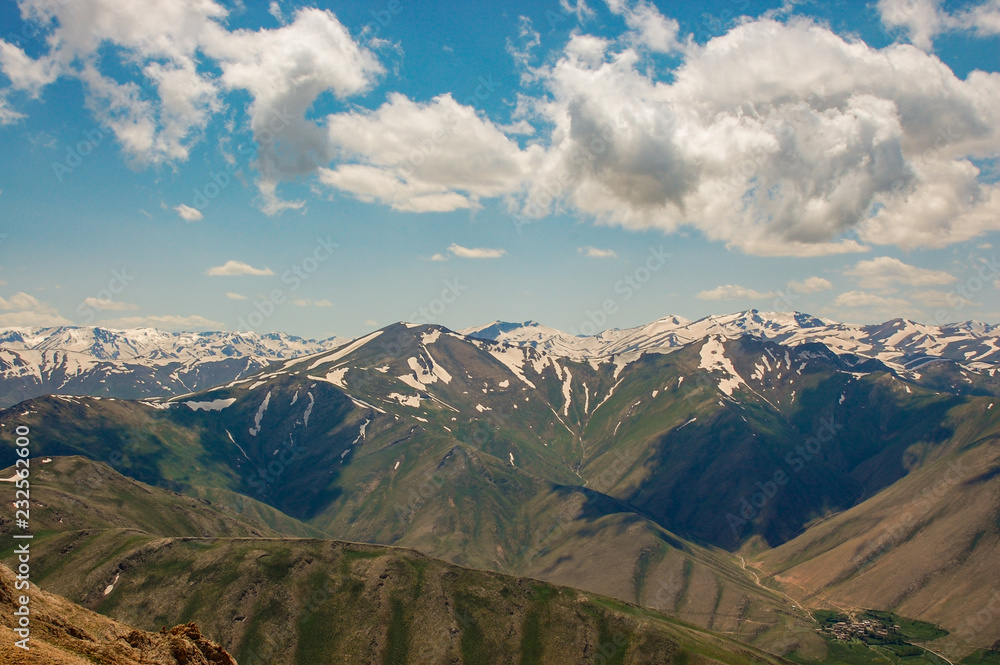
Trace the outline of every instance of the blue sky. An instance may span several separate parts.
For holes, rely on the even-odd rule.
[[[219,2],[211,0],[23,0],[0,8],[0,326],[91,325],[283,331],[310,337],[353,336],[397,320],[422,320],[459,328],[494,320],[536,320],[574,333],[637,325],[672,313],[691,318],[746,309],[805,311],[833,319],[867,322],[902,316],[931,323],[973,319],[998,322],[1000,199],[996,163],[1000,147],[1000,3],[906,0],[776,3],[725,0],[697,4],[616,0],[601,2],[428,3],[402,0],[368,3]]]

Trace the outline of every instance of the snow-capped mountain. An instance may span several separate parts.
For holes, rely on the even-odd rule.
[[[252,374],[272,363],[334,348],[346,341],[336,338],[316,341],[279,333],[195,332],[172,333],[150,328],[115,330],[96,327],[59,327],[55,328],[0,328],[0,405],[7,406],[31,397],[49,393],[78,394],[135,398],[173,395],[203,389]]]
[[[626,329],[612,329],[593,336],[576,336],[529,321],[521,324],[497,322],[460,331],[468,336],[522,346],[531,346],[554,354],[576,359],[597,358],[639,351],[667,352],[714,334],[729,337],[747,335],[792,346],[808,343],[821,343],[837,353],[850,353],[877,359],[896,370],[912,370],[931,360],[944,359],[955,361],[974,369],[993,368],[1000,360],[1000,327],[975,321],[936,326],[900,319],[869,325],[840,323],[798,312],[763,312],[749,310],[729,315],[711,316],[692,321],[676,316],[666,317],[642,326]]]
[[[45,394],[89,395],[127,398],[166,397],[202,390],[248,377],[272,363],[339,348],[350,340],[335,338],[314,341],[280,333],[194,332],[171,333],[151,328],[113,330],[95,327],[62,327],[54,328],[0,328],[0,407]],[[896,371],[917,374],[916,370],[931,360],[952,360],[964,369],[996,371],[1000,358],[1000,327],[973,321],[937,327],[900,319],[872,325],[844,324],[798,312],[778,313],[750,310],[733,314],[707,317],[694,321],[671,315],[636,328],[608,330],[593,336],[575,336],[533,321],[521,323],[496,322],[459,331],[468,337],[535,349],[551,356],[575,360],[612,359],[628,362],[643,352],[667,353],[712,335],[730,338],[749,336],[792,346],[818,342],[837,354],[874,358]]]

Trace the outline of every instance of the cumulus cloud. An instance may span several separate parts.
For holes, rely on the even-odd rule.
[[[522,212],[529,216],[544,216],[561,200],[602,222],[635,229],[656,228],[669,232],[691,226],[710,238],[755,254],[815,255],[865,250],[868,243],[939,247],[1000,227],[1000,189],[981,180],[973,159],[996,157],[1000,150],[1000,75],[974,72],[961,81],[939,60],[907,45],[876,50],[861,42],[845,40],[827,28],[799,18],[783,22],[764,19],[744,23],[705,44],[689,43],[671,82],[651,77],[634,49],[608,50],[599,56],[577,46],[582,37],[575,35],[559,60],[535,71],[551,93],[531,109],[554,126],[545,166],[532,178]]]
[[[448,251],[460,258],[482,259],[499,258],[507,254],[506,250],[502,249],[480,248],[467,248],[454,243],[448,247]]]
[[[436,253],[431,256],[429,260],[433,262],[444,262],[448,260],[448,258],[444,254],[440,253]]]
[[[259,276],[269,276],[275,274],[269,267],[260,268],[256,268],[246,263],[234,260],[230,260],[222,265],[209,268],[205,274],[209,276],[240,276],[244,275]]]
[[[198,221],[203,219],[203,214],[197,209],[184,204],[180,204],[173,208],[183,219],[190,222],[193,221]]]
[[[936,36],[948,32],[965,31],[984,37],[1000,34],[1000,0],[990,0],[952,13],[943,8],[940,0],[879,0],[877,7],[883,24],[888,27],[898,29],[905,33],[913,44],[929,52],[933,47],[933,41]]]
[[[607,249],[603,249],[592,247],[583,247],[578,248],[578,252],[589,258],[617,258],[618,255],[613,250]]]
[[[477,206],[480,198],[501,196],[517,190],[534,163],[540,161],[542,150],[536,146],[523,151],[493,123],[480,117],[472,107],[460,104],[449,95],[438,96],[426,103],[416,103],[402,94],[390,94],[387,102],[374,111],[361,110],[327,116],[328,138],[339,164],[333,168],[320,168],[319,179],[326,185],[352,194],[361,200],[382,202],[398,210],[414,212],[449,211]]]
[[[70,325],[71,321],[61,316],[55,308],[48,304],[40,301],[32,295],[22,292],[18,292],[7,298],[0,296],[0,327],[45,327]]]
[[[871,260],[861,261],[844,271],[844,274],[855,279],[863,288],[885,291],[895,290],[899,286],[929,286],[950,284],[957,281],[956,277],[947,272],[922,268],[905,263],[895,258],[882,256]]]
[[[207,55],[217,61],[222,70],[221,83],[229,90],[246,90],[253,100],[250,109],[250,124],[257,142],[257,161],[265,212],[274,213],[284,209],[301,207],[302,201],[281,201],[276,192],[276,184],[284,179],[314,172],[319,166],[330,162],[332,154],[323,128],[305,116],[316,100],[325,91],[342,98],[367,91],[384,70],[372,53],[359,45],[331,12],[313,8],[300,8],[290,24],[275,29],[254,31],[244,30],[228,31],[213,21],[206,25],[202,47]]]
[[[832,283],[827,279],[816,276],[813,276],[801,281],[789,281],[786,288],[791,292],[802,294],[809,294],[829,290],[833,288]]]
[[[225,295],[228,299],[235,300],[248,300],[247,296],[238,293],[232,292],[226,292]]]
[[[738,285],[728,284],[710,290],[706,290],[697,294],[696,298],[704,300],[757,300],[774,297],[776,293],[772,291],[762,292],[749,288]]]
[[[910,308],[910,302],[899,298],[888,297],[857,290],[842,293],[837,296],[833,303],[834,306],[854,309],[877,308],[893,311]]]
[[[322,94],[345,100],[370,90],[385,72],[377,57],[329,11],[302,7],[273,29],[228,29],[228,9],[214,0],[76,0],[71,3],[22,0],[22,14],[46,30],[46,48],[36,57],[0,40],[0,66],[14,88],[36,94],[60,76],[76,77],[84,87],[89,109],[137,163],[181,162],[231,92],[247,97],[261,207],[269,215],[304,207],[306,201],[282,199],[280,183],[311,175],[326,189],[415,214],[479,208],[485,199],[499,199],[514,214],[528,219],[569,212],[606,224],[671,233],[687,229],[750,254],[813,256],[869,250],[871,246],[941,247],[1000,229],[1000,186],[987,172],[1000,156],[1000,74],[974,71],[961,80],[938,58],[906,43],[876,49],[803,18],[745,20],[728,32],[703,43],[679,40],[678,25],[647,0],[606,0],[626,26],[618,39],[573,32],[562,51],[531,68],[525,50],[519,58],[532,89],[519,91],[513,116],[499,123],[445,92],[424,102],[391,92],[377,109],[358,106],[317,119],[310,114]],[[965,26],[982,34],[1000,33],[1000,0],[949,13],[933,0],[881,0],[878,7],[887,24],[903,26],[924,43],[943,29]],[[678,64],[668,71],[649,65],[648,53],[676,52]],[[565,1],[562,10],[590,16],[586,3]],[[16,121],[18,112],[0,102],[0,122]],[[479,87],[492,94],[497,83],[485,77]]]
[[[16,45],[0,40],[0,68],[14,87],[38,96],[44,87],[63,76],[77,78],[84,86],[87,105],[99,123],[112,131],[126,154],[138,164],[184,161],[213,115],[223,110],[221,92],[244,91],[250,95],[250,126],[256,140],[260,191],[265,212],[301,207],[301,202],[280,200],[276,183],[330,162],[322,128],[305,116],[317,98],[327,91],[341,98],[367,90],[383,70],[373,54],[354,40],[332,12],[311,8],[298,9],[290,23],[274,29],[230,30],[223,25],[229,11],[215,0],[75,0],[69,3],[44,0],[21,0],[21,16],[46,31],[47,50],[34,59]],[[139,74],[133,81],[112,77],[112,59]],[[18,113],[0,105],[0,117],[16,118]]]
[[[88,106],[100,123],[110,128],[128,155],[141,164],[186,159],[191,145],[214,112],[220,108],[215,81],[198,71],[197,51],[203,28],[226,15],[226,9],[212,0],[184,0],[166,3],[149,0],[84,0],[54,3],[46,0],[19,1],[22,17],[48,31],[46,52],[33,59],[16,45],[0,42],[0,66],[15,87],[37,96],[43,88],[61,76],[75,77],[83,84]],[[117,81],[101,71],[102,48],[115,47],[104,52],[127,66],[137,68],[155,95],[144,96],[142,89],[135,81]]]
[[[102,326],[110,328],[130,328],[149,327],[172,331],[205,330],[218,330],[224,327],[223,323],[211,320],[199,315],[182,316],[178,315],[155,315],[151,316],[144,316],[126,317],[99,322]]]
[[[84,299],[83,304],[88,307],[98,311],[126,311],[138,309],[138,305],[116,301],[109,299],[104,299],[93,297],[88,297]]]

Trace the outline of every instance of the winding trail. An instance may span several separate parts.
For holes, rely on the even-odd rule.
[[[799,602],[781,590],[765,586],[761,581],[759,576],[753,567],[748,567],[746,559],[742,556],[736,555],[740,560],[742,569],[751,576],[757,586],[768,591],[779,594],[788,600],[794,609],[798,610],[808,618],[812,623],[819,623],[809,611],[802,607]]]

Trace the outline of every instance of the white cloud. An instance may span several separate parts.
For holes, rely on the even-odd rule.
[[[773,297],[778,294],[772,291],[762,292],[749,288],[738,285],[728,284],[710,290],[706,290],[697,294],[696,297],[703,300],[759,300]]]
[[[613,250],[607,249],[603,249],[592,247],[583,247],[578,248],[578,252],[589,258],[617,258],[618,255]]]
[[[183,0],[165,3],[152,0],[79,0],[54,3],[46,0],[24,0],[19,3],[23,17],[47,31],[48,50],[34,60],[13,44],[0,43],[0,66],[16,88],[38,95],[44,87],[63,75],[79,79],[84,87],[88,106],[100,124],[110,128],[128,155],[140,164],[186,159],[190,148],[214,111],[220,110],[216,83],[207,75],[198,72],[196,54],[205,27],[226,16],[226,9],[212,0]],[[103,56],[98,49],[108,44],[121,48],[118,58],[125,66],[138,69],[155,91],[155,96],[145,97],[136,82],[115,80],[101,70]]]
[[[138,309],[138,305],[116,301],[108,299],[102,299],[94,297],[88,297],[84,299],[83,304],[88,307],[98,311],[126,311]]]
[[[7,311],[17,309],[36,309],[43,305],[35,297],[23,292],[17,292],[8,299],[0,297],[0,311]]]
[[[235,300],[248,300],[247,296],[238,293],[232,292],[226,292],[225,295],[228,299]]]
[[[476,207],[480,198],[501,196],[519,189],[532,164],[541,160],[542,150],[537,146],[522,150],[491,122],[480,117],[472,107],[461,105],[449,95],[441,95],[425,103],[417,103],[402,95],[393,93],[385,104],[373,111],[355,111],[327,116],[328,138],[340,165],[320,170],[320,181],[327,185],[352,194],[362,200],[386,203],[397,210],[415,212],[445,211]]]
[[[436,253],[431,256],[429,260],[433,262],[444,262],[448,260],[448,258],[444,254],[440,253]]]
[[[626,0],[608,0],[607,4],[612,12],[623,16],[630,31],[626,38],[632,43],[655,52],[667,53],[677,49],[679,45],[678,40],[679,25],[676,20],[665,18],[653,4],[644,0],[633,2]]]
[[[902,299],[882,296],[858,290],[851,291],[839,294],[833,303],[833,306],[851,308],[883,308],[889,310],[893,310],[906,309],[910,307],[910,302]]]
[[[248,91],[253,100],[250,107],[251,127],[257,141],[257,163],[265,212],[278,212],[289,207],[301,207],[300,201],[284,202],[277,195],[275,185],[283,179],[311,173],[331,161],[332,153],[323,128],[305,116],[320,95],[329,91],[341,99],[368,90],[383,70],[374,55],[354,41],[347,30],[331,12],[313,8],[299,8],[292,23],[272,30],[230,32],[213,22],[206,26],[203,47],[206,54],[218,61],[222,71],[221,82],[227,89]]]
[[[578,21],[582,22],[594,17],[594,10],[587,4],[585,0],[576,0],[576,3],[569,0],[559,0],[560,9],[566,14],[570,14],[575,15]]]
[[[183,219],[190,222],[193,221],[198,221],[203,219],[203,214],[197,209],[184,204],[180,204],[173,208]]]
[[[789,281],[786,288],[791,292],[802,294],[809,294],[832,289],[833,285],[829,280],[817,276],[813,276],[801,281]]]
[[[209,268],[205,274],[209,276],[238,276],[242,275],[265,276],[273,275],[275,273],[269,268],[256,268],[246,263],[234,260],[230,260],[222,265]]]
[[[1000,156],[1000,73],[974,71],[961,80],[938,58],[904,43],[877,50],[803,18],[744,20],[732,30],[705,43],[679,42],[678,25],[647,0],[608,0],[608,7],[623,18],[627,30],[617,40],[573,32],[562,53],[523,73],[540,93],[517,91],[515,112],[501,124],[445,93],[423,102],[392,92],[378,109],[353,108],[318,119],[307,117],[323,94],[344,100],[370,90],[385,69],[330,11],[300,7],[285,25],[271,29],[227,29],[228,10],[215,0],[75,0],[71,3],[22,0],[22,13],[44,27],[47,49],[35,58],[7,42],[0,42],[0,66],[14,87],[35,94],[61,75],[79,79],[96,120],[112,131],[126,153],[139,164],[183,161],[230,91],[248,95],[249,126],[257,143],[255,166],[262,210],[269,214],[303,208],[305,200],[283,200],[278,186],[284,181],[312,175],[325,187],[402,211],[438,212],[478,208],[484,199],[501,198],[511,211],[532,219],[564,211],[634,230],[691,231],[751,254],[814,256],[867,250],[872,244],[938,248],[1000,229],[1000,185],[979,171]],[[949,13],[930,0],[880,0],[884,20],[925,36],[946,28],[1000,34],[1000,0]],[[676,51],[680,64],[668,71],[649,65],[648,51]],[[590,16],[586,3],[564,0],[563,11]],[[18,112],[0,102],[0,122],[16,120]],[[497,84],[487,77],[479,83],[493,95]],[[535,34],[524,24],[529,45]]]
[[[476,248],[467,248],[454,243],[448,247],[448,251],[460,258],[485,259],[492,258],[499,258],[507,254],[506,250],[502,249]]]
[[[564,202],[603,223],[670,232],[691,226],[709,238],[754,254],[808,256],[865,250],[867,243],[938,247],[970,238],[1000,226],[1000,187],[982,181],[972,159],[1000,154],[1000,74],[974,72],[961,81],[938,59],[904,45],[875,50],[860,41],[847,41],[824,27],[796,17],[787,22],[751,20],[704,44],[686,44],[683,61],[669,82],[655,79],[632,48],[602,56],[582,55],[575,38],[558,61],[535,71],[550,95],[521,105],[554,126],[544,165],[532,173],[521,209],[526,216],[542,217]]]
[[[25,117],[23,114],[11,108],[5,98],[0,97],[0,126],[12,124]],[[2,47],[3,43],[0,43],[0,47]]]
[[[960,31],[969,32],[984,37],[1000,34],[1000,0],[989,0],[956,12],[950,12],[943,8],[940,0],[879,0],[877,7],[883,24],[888,27],[900,29],[906,33],[912,43],[922,49],[929,51],[933,49],[933,39],[943,33]]]
[[[316,301],[305,298],[297,298],[290,301],[293,306],[306,307],[332,307],[333,303],[328,300],[324,299]]]
[[[895,258],[882,256],[871,260],[860,261],[852,267],[844,270],[844,274],[853,278],[864,288],[884,291],[893,290],[898,286],[929,286],[950,284],[957,281],[956,277],[946,272],[917,267],[903,262]]]
[[[273,17],[280,23],[285,23],[284,18],[280,3],[275,0],[272,0],[269,5],[268,9],[268,13]]]
[[[877,7],[883,24],[891,28],[901,28],[908,32],[911,42],[922,49],[929,50],[933,47],[933,37],[943,31],[945,22],[945,15],[940,8],[938,0],[879,0]]]
[[[373,326],[373,327],[378,325],[378,322],[373,319],[368,319],[364,322],[366,326]]]
[[[302,201],[281,201],[276,185],[283,179],[309,173],[330,160],[322,127],[304,117],[319,96],[329,91],[341,98],[367,90],[383,70],[373,54],[357,43],[331,12],[312,8],[297,9],[292,22],[274,29],[230,30],[223,25],[229,11],[215,0],[75,0],[71,2],[21,0],[22,16],[38,25],[46,35],[47,51],[33,59],[15,45],[0,40],[0,67],[15,87],[37,96],[43,88],[61,76],[77,78],[83,84],[89,108],[99,123],[112,131],[128,157],[140,165],[184,161],[213,114],[222,111],[221,91],[243,90],[250,94],[250,127],[257,142],[258,183],[265,213],[302,207]],[[125,69],[140,72],[133,80],[122,80],[122,69],[106,61],[117,57]],[[18,113],[0,105],[0,118],[16,119]]]
[[[45,327],[71,325],[71,321],[61,316],[55,308],[48,304],[40,301],[32,295],[22,292],[18,292],[7,298],[0,297],[0,327],[12,326],[17,327]]]
[[[205,318],[199,315],[184,316],[174,315],[154,315],[152,316],[143,316],[127,317],[102,321],[100,325],[110,328],[132,328],[149,327],[172,331],[203,330],[218,330],[224,327],[223,323]]]

